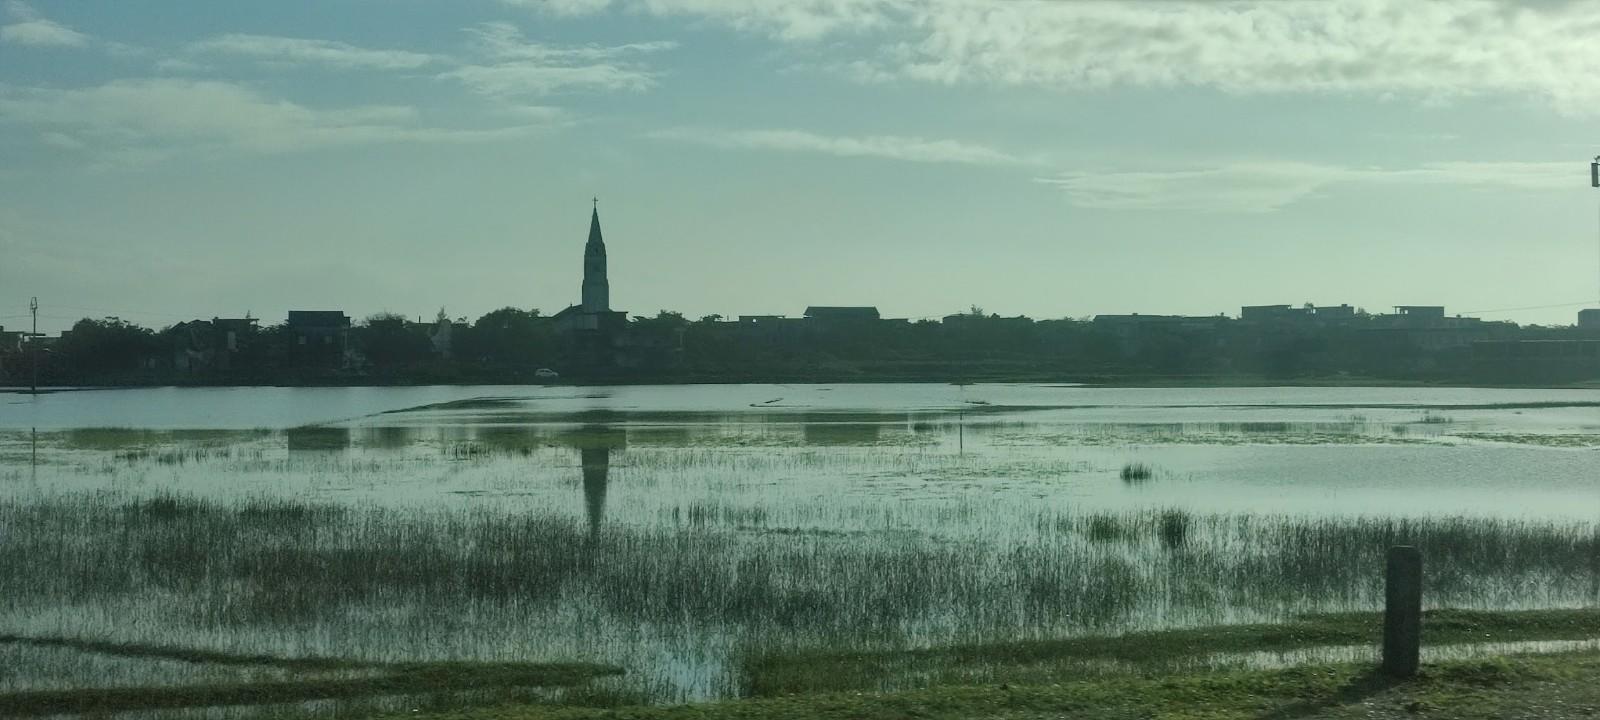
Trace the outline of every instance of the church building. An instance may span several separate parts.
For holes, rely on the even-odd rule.
[[[581,292],[581,304],[567,307],[553,317],[558,334],[569,336],[594,350],[615,346],[627,324],[627,312],[611,310],[610,303],[606,248],[603,240],[596,201],[584,253]]]

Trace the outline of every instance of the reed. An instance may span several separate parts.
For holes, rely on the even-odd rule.
[[[1415,544],[1426,554],[1431,605],[1489,609],[1574,606],[1593,602],[1597,534],[1593,524],[1461,518],[1417,519],[1199,515],[1175,509],[1117,513],[1036,513],[1031,536],[1001,540],[946,538],[916,533],[799,532],[773,523],[763,507],[690,502],[665,523],[591,527],[571,515],[473,510],[375,509],[267,497],[220,501],[173,494],[139,497],[103,492],[0,502],[1,631],[55,617],[57,634],[105,642],[141,643],[172,637],[190,639],[202,650],[260,653],[341,641],[354,661],[573,660],[619,663],[661,699],[738,693],[736,658],[748,653],[879,651],[951,643],[999,642],[1252,620],[1278,621],[1300,614],[1377,608],[1382,551],[1393,543]],[[670,657],[705,657],[701,690],[669,689]],[[645,646],[668,648],[658,661],[639,654]],[[407,636],[450,638],[437,647]],[[57,610],[64,597],[73,600],[72,613]],[[901,525],[890,515],[869,522]]]

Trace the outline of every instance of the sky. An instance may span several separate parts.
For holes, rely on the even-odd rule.
[[[807,305],[877,305],[887,317],[928,318],[969,309],[1047,319],[1123,313],[1214,315],[1254,304],[1446,305],[1448,312],[1529,323],[1572,324],[1580,306],[1600,304],[1600,190],[1588,186],[1589,162],[1600,150],[1600,2],[1455,0],[1081,2],[1053,0],[326,0],[312,2],[0,0],[0,326],[26,328],[28,298],[39,297],[41,331],[56,332],[80,317],[114,316],[156,328],[192,318],[251,316],[278,323],[290,308],[473,318],[504,305],[554,312],[578,301],[582,253],[595,196],[608,244],[613,307],[637,314],[801,314]]]

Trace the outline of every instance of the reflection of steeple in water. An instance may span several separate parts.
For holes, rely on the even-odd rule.
[[[596,534],[603,519],[609,472],[610,448],[604,447],[580,448],[584,498],[591,534]]]
[[[577,449],[579,453],[585,506],[591,534],[597,534],[603,521],[609,481],[610,458],[612,451],[626,448],[626,432],[608,425],[586,425],[562,434],[561,443]]]

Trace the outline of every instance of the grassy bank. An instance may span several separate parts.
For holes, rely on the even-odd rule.
[[[140,378],[85,378],[83,382],[42,385],[40,393],[121,388],[179,387],[357,387],[450,386],[536,386],[561,385],[594,386],[783,384],[827,384],[832,385],[898,383],[978,384],[996,383],[1079,384],[1094,387],[1147,388],[1336,387],[1423,387],[1549,389],[1600,389],[1600,379],[1577,380],[1530,378],[1523,382],[1468,376],[1389,377],[1358,375],[1320,375],[1274,376],[1247,374],[1179,375],[1133,373],[1088,373],[1041,370],[1003,370],[975,371],[962,365],[935,371],[768,372],[722,372],[583,376],[568,374],[553,382],[521,375],[411,376],[331,375],[326,376],[201,379],[180,376]],[[28,386],[0,384],[0,393],[28,393]]]
[[[1416,718],[1593,717],[1600,709],[1600,688],[1592,680],[1600,674],[1600,653],[1580,653],[1449,662],[1429,665],[1414,679],[1399,681],[1374,673],[1369,665],[1316,665],[1279,670],[1200,674],[1157,678],[1121,677],[1031,685],[995,685],[939,688],[884,694],[836,693],[663,708],[632,708],[612,710],[506,707],[407,716],[438,720],[492,720],[612,718],[634,720],[775,720],[781,718],[848,718],[855,720],[918,718],[928,720],[979,718],[1166,718],[1170,720],[1244,718]]]
[[[1374,612],[1306,617],[1282,624],[1226,626],[1045,641],[943,647],[910,651],[836,654],[816,653],[750,658],[745,700],[668,707],[639,705],[647,698],[591,684],[621,669],[583,664],[443,662],[385,664],[338,658],[247,655],[156,644],[94,642],[67,638],[0,636],[0,647],[26,645],[144,661],[175,660],[190,664],[283,669],[292,674],[278,679],[157,686],[63,688],[46,691],[0,692],[0,715],[11,717],[252,706],[278,717],[358,717],[398,710],[410,717],[495,719],[528,718],[635,718],[924,717],[1298,717],[1337,714],[1374,698],[1405,697],[1400,708],[1446,711],[1476,708],[1479,694],[1516,696],[1535,685],[1548,689],[1600,669],[1595,651],[1545,656],[1490,657],[1426,663],[1423,678],[1398,685],[1368,673],[1372,663],[1318,664],[1274,670],[1245,670],[1218,657],[1377,642],[1381,618]],[[1424,644],[1428,654],[1475,644],[1586,639],[1600,636],[1600,610],[1477,612],[1442,610],[1426,614]],[[917,687],[880,693],[877,688],[907,670]],[[295,705],[309,701],[340,701],[314,709]]]
[[[1376,648],[1381,638],[1381,616],[1376,613],[1317,614],[1282,623],[1234,625],[1047,640],[959,645],[904,651],[839,653],[796,653],[749,657],[744,664],[745,695],[761,696],[984,684],[1045,684],[1060,678],[1100,674],[1162,675],[1201,668],[1246,664],[1248,654],[1353,647]],[[1600,637],[1600,610],[1581,609],[1513,612],[1487,612],[1446,609],[1426,612],[1424,642],[1429,648],[1484,643],[1583,640]]]

